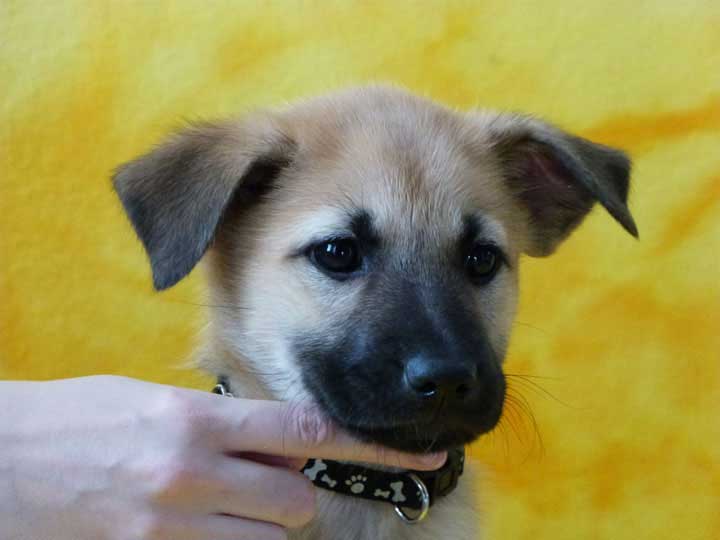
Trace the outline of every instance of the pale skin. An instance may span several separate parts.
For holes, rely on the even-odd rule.
[[[315,488],[298,470],[308,457],[367,462],[429,471],[443,465],[445,453],[418,456],[360,443],[336,428],[310,405],[227,398],[204,392],[167,386],[116,376],[98,376],[43,382],[0,381],[0,538],[11,540],[162,540],[284,540],[287,529],[305,525],[315,514]]]

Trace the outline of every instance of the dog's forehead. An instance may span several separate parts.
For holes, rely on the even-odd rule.
[[[460,234],[469,217],[477,217],[481,222],[494,223],[487,228],[496,236],[502,236],[501,216],[509,202],[498,168],[489,149],[479,156],[476,145],[471,156],[466,139],[467,128],[462,116],[432,103],[402,95],[382,96],[371,99],[315,103],[294,121],[295,136],[300,142],[298,176],[287,186],[297,208],[305,214],[305,223],[308,229],[327,230],[338,227],[359,212],[367,213],[380,234],[406,240],[419,231],[440,240]]]

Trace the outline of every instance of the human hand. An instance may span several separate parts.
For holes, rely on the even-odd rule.
[[[417,456],[360,443],[338,429],[312,407],[278,402],[222,398],[213,394],[112,376],[100,376],[44,382],[0,382],[0,538],[11,540],[158,540],[270,540],[286,538],[286,529],[305,525],[315,512],[315,488],[298,470],[308,457],[367,462],[424,470],[441,467],[445,455]]]

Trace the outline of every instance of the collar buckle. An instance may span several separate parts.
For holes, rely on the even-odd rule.
[[[433,504],[437,498],[443,497],[449,494],[456,489],[459,479],[462,474],[464,469],[465,453],[464,447],[459,447],[448,450],[448,456],[445,464],[439,470],[427,472],[420,472],[416,473],[428,488],[430,496],[430,503]]]

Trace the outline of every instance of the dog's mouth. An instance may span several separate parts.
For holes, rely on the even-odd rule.
[[[373,415],[363,414],[361,418],[339,413],[336,408],[330,405],[320,396],[316,395],[316,400],[324,412],[339,426],[363,442],[373,443],[397,450],[414,453],[424,453],[441,451],[469,444],[490,431],[498,424],[502,414],[502,402],[496,407],[486,410],[482,415],[473,415],[460,419],[456,415],[444,414],[439,409],[432,414],[420,414],[413,418],[400,414],[394,415],[387,411],[373,419]]]

